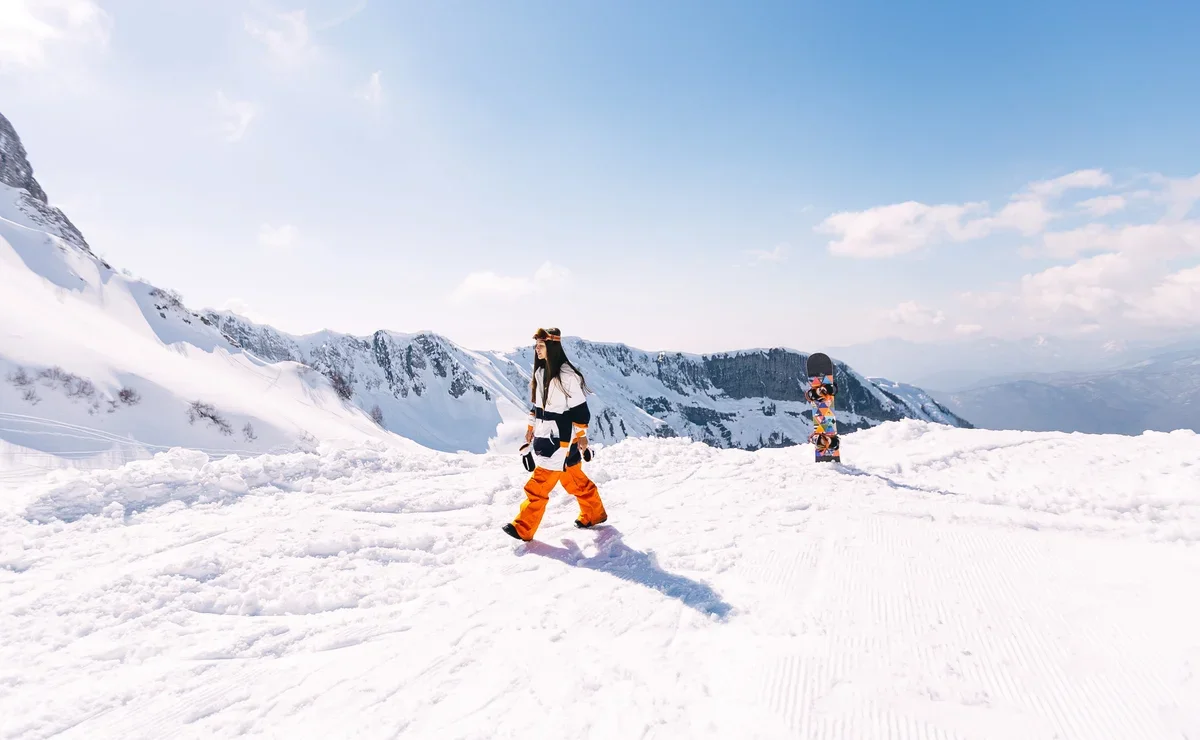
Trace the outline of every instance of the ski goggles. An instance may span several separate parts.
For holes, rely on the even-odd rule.
[[[539,328],[532,337],[537,341],[550,341],[561,342],[561,334],[558,328],[543,329],[545,328]]]

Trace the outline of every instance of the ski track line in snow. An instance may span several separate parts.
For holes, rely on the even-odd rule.
[[[950,557],[925,563],[913,539],[929,526],[874,516],[849,526],[847,544],[826,561],[831,580],[842,585],[827,600],[809,599],[799,605],[819,615],[814,628],[832,635],[817,651],[781,656],[770,664],[761,680],[765,701],[799,737],[986,738],[1154,738],[1155,703],[1172,695],[1160,679],[1124,672],[1067,673],[1071,652],[1059,640],[1076,631],[1073,648],[1102,653],[1106,643],[1041,605],[1047,594],[1025,593],[1016,584],[1034,582],[1045,553],[1037,553],[1037,534],[952,528],[938,538]],[[947,685],[904,686],[905,668],[912,660],[931,668],[947,660]],[[968,627],[963,617],[1011,613],[1012,632],[997,635],[988,623]],[[954,697],[955,682],[975,686],[970,695]],[[908,655],[887,650],[891,642],[912,646]],[[954,594],[958,600],[952,609],[944,607],[940,594]],[[881,571],[894,578],[882,582],[869,574]],[[926,639],[931,635],[943,635],[948,643]]]

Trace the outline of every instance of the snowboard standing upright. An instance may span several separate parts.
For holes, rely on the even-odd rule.
[[[834,378],[834,368],[831,359],[824,353],[814,353],[807,358],[806,370],[810,385],[805,396],[814,407],[813,417],[814,431],[808,440],[816,447],[815,456],[816,462],[840,462],[840,446],[834,413],[834,404],[837,388]]]

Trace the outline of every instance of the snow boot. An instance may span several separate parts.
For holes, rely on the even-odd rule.
[[[603,523],[608,520],[607,513],[599,521],[588,524],[585,524],[582,520],[577,518],[574,523],[577,528],[583,529],[590,528]]]
[[[515,527],[512,523],[508,523],[502,527],[502,531],[514,538],[523,541],[529,541],[527,540],[523,540],[518,533]]]

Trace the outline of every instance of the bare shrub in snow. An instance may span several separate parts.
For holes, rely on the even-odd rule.
[[[95,389],[94,385],[90,380],[77,378],[73,378],[67,385],[65,389],[67,396],[73,398],[82,398],[93,399],[95,395]]]
[[[37,394],[36,389],[29,387],[24,389],[22,396],[24,400],[34,405],[40,402],[40,398]]]
[[[75,377],[58,366],[49,368],[38,371],[37,378],[46,385],[50,386],[59,385],[66,385],[71,379]]]
[[[334,389],[338,396],[344,400],[350,400],[354,394],[354,390],[350,380],[340,373],[337,369],[330,368],[327,374]]]
[[[247,422],[242,430],[245,441],[253,441],[257,439],[257,436],[251,423]]]
[[[128,387],[122,387],[118,393],[118,399],[126,405],[130,406],[135,405],[140,402],[141,398],[139,393],[135,389]]]
[[[27,387],[33,384],[33,379],[22,366],[8,375],[8,379],[11,384],[18,388]]]
[[[380,426],[384,426],[384,418],[383,413],[379,405],[377,404],[372,407],[370,412],[370,416],[375,423]]]
[[[189,406],[188,413],[189,424],[194,424],[197,419],[204,419],[217,428],[223,434],[229,436],[233,434],[232,426],[222,417],[219,414],[211,404],[204,403],[200,401],[195,401]]]
[[[45,387],[62,391],[68,398],[89,400],[94,408],[99,408],[100,403],[97,399],[97,392],[93,382],[68,372],[58,366],[37,371],[36,378]],[[9,376],[9,380],[18,387],[32,387],[36,380],[22,368]]]

